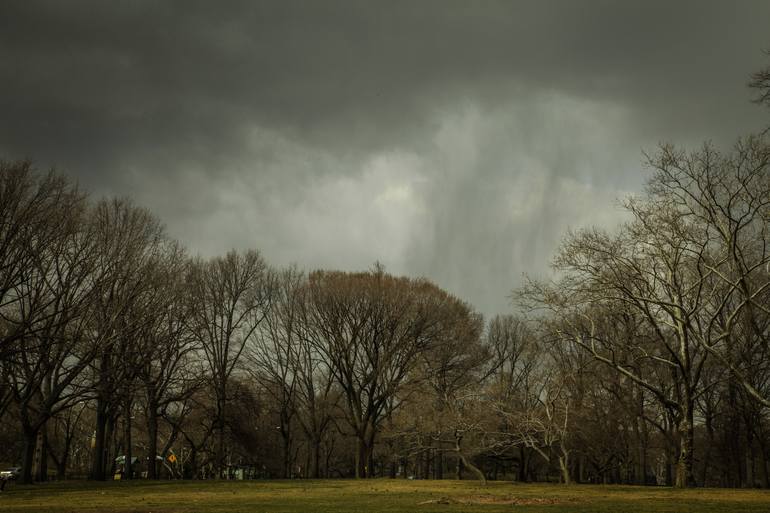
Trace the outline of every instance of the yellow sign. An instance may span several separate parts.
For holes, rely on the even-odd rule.
[[[174,454],[170,454],[167,459],[168,459],[169,462],[174,463],[178,460]]]

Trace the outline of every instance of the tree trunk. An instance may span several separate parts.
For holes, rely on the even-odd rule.
[[[57,470],[57,479],[61,481],[66,479],[66,474],[70,453],[73,436],[74,435],[72,432],[68,432],[65,436],[65,442],[60,459],[56,464]]]
[[[469,460],[463,455],[461,448],[462,436],[455,436],[455,451],[458,457],[458,475],[461,476],[462,467],[466,467],[470,469],[478,478],[484,486],[487,483],[486,478],[482,471],[477,467]],[[458,479],[462,479],[459,476]]]
[[[362,432],[357,433],[356,442],[355,464],[356,474],[356,478],[364,478],[374,476],[373,461],[373,454],[375,438],[375,431],[371,419],[362,424],[366,426]]]
[[[191,445],[190,459],[189,461],[191,473],[191,479],[196,480],[198,479],[197,451],[196,445]]]
[[[65,427],[64,440],[61,454],[57,455],[56,451],[51,448],[50,444],[47,440],[46,443],[47,453],[52,460],[56,469],[57,480],[62,481],[66,479],[66,470],[68,458],[71,446],[72,434],[68,423]]]
[[[291,451],[291,439],[287,430],[281,429],[282,447],[282,478],[287,479],[291,477],[291,468],[292,464]]]
[[[686,407],[678,426],[680,443],[679,458],[677,463],[675,487],[680,488],[686,488],[695,486],[695,481],[693,471],[694,428],[693,423],[693,404],[689,403]]]
[[[520,460],[519,458],[518,479],[521,482],[526,482],[527,478],[527,461],[526,454],[524,446],[519,447]]]
[[[94,480],[105,480],[106,476],[107,458],[107,447],[109,443],[109,436],[107,426],[109,419],[108,411],[109,407],[109,403],[108,399],[115,390],[110,390],[110,384],[112,345],[109,342],[105,347],[99,359],[99,376],[96,390],[97,394],[96,415],[95,440],[93,451],[93,457],[90,478]]]
[[[24,450],[23,454],[22,469],[20,479],[21,484],[31,484],[33,481],[33,474],[32,469],[34,460],[34,456],[37,442],[37,430],[35,430],[29,426],[23,426]]]
[[[359,435],[356,440],[356,452],[355,465],[356,471],[355,478],[366,478],[368,475],[368,467],[370,456],[370,450],[368,446],[365,437]]]
[[[38,429],[36,453],[37,473],[36,480],[39,482],[43,482],[47,481],[48,473],[48,458],[47,447],[48,443],[47,434],[47,429],[45,424]]]
[[[105,453],[104,458],[105,474],[105,478],[114,475],[116,469],[115,466],[115,459],[117,455],[118,447],[117,432],[115,428],[118,419],[114,416],[110,416],[107,422],[105,440]]]
[[[458,452],[458,456],[461,461],[463,466],[466,467],[472,471],[482,483],[484,485],[488,484],[487,483],[486,477],[483,472],[462,454]]]
[[[672,452],[672,448],[667,446],[666,453],[665,478],[665,482],[666,486],[673,486],[673,465],[674,467]]]
[[[639,392],[638,415],[634,422],[634,429],[637,436],[637,443],[638,449],[637,456],[636,479],[636,485],[647,485],[647,455],[648,435],[646,423],[644,419],[644,396]]]
[[[355,476],[357,479],[365,477],[365,466],[364,447],[364,443],[361,437],[359,435],[356,439],[355,466]]]
[[[320,438],[312,441],[311,446],[311,477],[316,479],[320,478],[320,462],[321,442]]]
[[[223,472],[225,468],[224,461],[224,448],[225,444],[224,440],[225,424],[223,414],[222,413],[218,420],[217,435],[217,439],[215,453],[215,464],[216,480],[221,480],[223,477]]]
[[[366,448],[366,477],[370,478],[375,477],[374,450],[374,435],[372,434],[367,441]]]
[[[709,469],[712,451],[712,448],[715,444],[714,435],[713,420],[710,413],[705,420],[705,424],[707,435],[707,441],[703,461],[703,468],[701,476],[701,482],[704,487],[708,485]]]
[[[745,449],[745,464],[746,474],[745,488],[752,488],[755,486],[754,479],[754,468],[753,447],[752,430],[747,426],[747,443]]]
[[[157,408],[153,401],[148,405],[147,412],[147,431],[148,435],[147,458],[147,478],[151,480],[156,480],[158,477],[156,457],[157,453],[157,441],[158,421]],[[192,459],[195,459],[195,451],[193,447]]]
[[[648,475],[647,470],[649,465],[648,462],[648,449],[649,439],[646,427],[643,430],[643,445],[640,449],[640,456],[641,458],[640,469],[642,473],[642,483],[640,484],[646,485],[650,484],[648,479]],[[640,421],[644,424],[645,422],[644,420]]]
[[[572,484],[572,481],[569,469],[569,452],[562,449],[561,453],[558,458],[562,482],[566,485]]]
[[[132,479],[133,475],[132,454],[132,443],[131,428],[132,424],[131,419],[131,400],[128,396],[125,401],[124,422],[124,444],[125,448],[124,453],[125,458],[123,479]]]
[[[97,397],[96,426],[94,437],[93,455],[91,472],[90,477],[93,480],[105,480],[105,473],[106,431],[106,427],[108,419],[106,403],[103,399]]]
[[[762,473],[761,480],[762,478],[762,487],[767,489],[770,485],[770,474],[768,473],[767,458],[767,450],[766,443],[764,439],[765,434],[761,433],[758,437],[757,436],[760,450],[759,453],[760,457],[759,462],[759,466]]]

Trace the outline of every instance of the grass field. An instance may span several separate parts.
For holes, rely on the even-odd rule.
[[[86,482],[70,482],[28,486],[16,486],[12,483],[0,496],[0,512],[50,513],[77,512],[162,513],[223,512],[379,512],[398,513],[471,512],[726,512],[770,512],[770,491],[709,489],[677,490],[662,488],[575,485],[569,486],[538,484],[528,485],[497,482],[484,486],[472,481],[409,481],[380,479],[361,481],[338,480],[310,481],[193,482],[121,482],[98,484]]]

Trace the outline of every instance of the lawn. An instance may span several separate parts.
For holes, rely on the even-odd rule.
[[[108,483],[70,482],[16,487],[13,482],[0,496],[0,512],[53,513],[80,512],[161,513],[226,512],[240,513],[251,512],[380,512],[397,513],[474,512],[688,512],[770,512],[770,491],[758,490],[695,489],[689,490],[619,486],[607,486],[492,483],[484,486],[472,481],[413,481],[376,479],[361,481],[339,480],[307,481],[195,482],[112,482]]]

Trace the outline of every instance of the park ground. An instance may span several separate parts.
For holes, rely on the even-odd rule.
[[[354,512],[420,513],[453,512],[592,512],[766,512],[770,512],[770,491],[759,490],[707,489],[677,490],[668,488],[648,487],[576,485],[491,483],[485,486],[473,481],[413,481],[376,479],[364,480],[205,482],[201,481],[153,482],[142,481],[101,483],[85,482],[68,482],[21,486],[12,483],[0,496],[0,512],[51,513],[67,512],[160,513],[225,512],[233,513]]]

